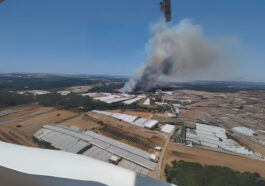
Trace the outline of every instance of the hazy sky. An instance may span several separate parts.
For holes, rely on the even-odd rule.
[[[150,38],[150,26],[162,19],[162,14],[159,10],[159,0],[70,0],[5,0],[0,6],[0,73],[15,72],[31,72],[83,74],[133,75],[137,68],[144,64],[147,58],[146,51],[146,44]],[[238,38],[243,49],[242,55],[244,60],[240,62],[242,80],[265,81],[265,0],[206,0],[202,1],[194,0],[172,0],[172,24],[176,24],[184,18],[192,18],[194,23],[203,27],[205,37],[212,39],[227,37]]]

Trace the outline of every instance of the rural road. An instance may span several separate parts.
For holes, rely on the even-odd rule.
[[[165,153],[169,142],[171,137],[174,133],[175,131],[175,127],[174,130],[170,133],[168,138],[164,145],[164,146],[160,155],[159,161],[158,163],[156,171],[155,169],[156,178],[160,180],[161,175],[161,171],[164,171],[160,169],[162,168],[162,164],[164,156]]]
[[[27,118],[39,115],[50,112],[56,110],[52,108],[51,109],[43,111],[39,111],[34,113],[28,114],[24,116],[22,116],[15,118],[3,120],[0,120],[0,125],[3,125],[8,123],[13,122],[18,120]],[[23,110],[25,110],[24,108]]]

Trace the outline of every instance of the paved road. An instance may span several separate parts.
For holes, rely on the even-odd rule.
[[[169,136],[165,144],[164,145],[164,146],[160,155],[159,161],[157,167],[155,171],[156,175],[156,178],[160,180],[161,176],[161,171],[164,171],[160,169],[162,168],[162,164],[164,156],[165,153],[169,142],[172,135],[174,134],[175,130],[175,128],[169,135]]]

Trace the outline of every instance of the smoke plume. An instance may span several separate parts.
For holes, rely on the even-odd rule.
[[[199,71],[212,65],[217,59],[218,50],[216,46],[203,38],[202,26],[192,24],[190,19],[185,19],[175,26],[169,26],[162,22],[157,24],[152,27],[152,37],[148,45],[150,51],[150,55],[149,59],[143,67],[137,71],[136,75],[126,83],[122,90],[123,92],[142,91],[150,90],[160,80],[164,78],[172,79],[183,76],[186,77]]]

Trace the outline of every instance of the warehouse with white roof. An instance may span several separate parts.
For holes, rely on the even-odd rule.
[[[162,127],[161,131],[167,133],[168,134],[172,133],[175,128],[175,126],[174,125],[166,124]]]
[[[155,169],[157,164],[151,160],[151,154],[147,152],[112,139],[108,137],[103,136],[91,131],[80,131],[67,127],[56,125],[45,125],[34,134],[34,139],[40,142],[45,142],[49,144],[53,147],[60,150],[73,153],[81,154],[87,156],[106,162],[113,162],[114,158],[112,157],[116,156],[117,162],[121,161],[119,166],[132,170],[141,174],[147,175],[148,172]]]
[[[118,113],[105,112],[105,111],[94,110],[91,112],[95,112],[95,113],[104,115],[108,116],[121,120],[130,124],[145,128],[149,129],[153,129],[157,127],[158,125],[158,121],[156,120],[150,120],[143,118],[126,114]]]
[[[193,129],[187,128],[186,133],[186,140],[204,146],[216,149],[220,149],[228,151],[245,155],[250,156],[255,156],[254,152],[242,146],[232,139],[228,138],[226,134],[227,132],[225,129],[217,126],[208,125],[204,124],[196,123],[196,129]]]

